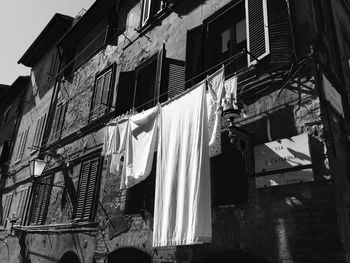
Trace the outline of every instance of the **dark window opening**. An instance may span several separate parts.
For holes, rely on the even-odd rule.
[[[127,195],[125,209],[125,214],[139,214],[144,212],[145,210],[152,214],[153,214],[154,210],[155,189],[156,167],[156,161],[157,157],[156,154],[154,156],[151,173],[145,180],[135,185],[127,190]]]
[[[245,49],[247,44],[246,27],[245,12],[244,1],[231,8],[221,15],[207,22],[208,38],[208,50],[209,50],[207,58],[206,68],[210,68],[231,57]],[[225,69],[227,75],[247,66],[247,60],[246,56],[242,56],[231,62]]]
[[[222,153],[219,155],[211,158],[211,174],[213,198],[213,205],[217,206],[246,203],[248,199],[248,177],[246,174],[246,165],[242,154],[236,145],[231,145],[228,141],[228,134],[223,132],[222,139]]]

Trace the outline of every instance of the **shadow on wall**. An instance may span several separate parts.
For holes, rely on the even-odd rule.
[[[205,0],[194,0],[188,1],[182,0],[184,1],[180,1],[179,5],[177,5],[174,11],[174,12],[180,16],[186,15],[188,14],[195,9],[199,7],[198,6],[203,4],[207,1]]]
[[[261,257],[241,250],[225,250],[223,251],[215,252],[209,256],[202,259],[196,261],[192,261],[192,263],[209,263],[213,262],[218,263],[234,263],[238,262],[245,263],[273,263],[268,261],[267,261]]]
[[[74,252],[70,251],[69,251],[65,253],[58,262],[59,263],[80,263],[80,261],[78,257]]]
[[[147,263],[151,263],[152,260],[150,255],[138,249],[128,247],[130,248],[120,248],[113,252],[108,255],[108,262],[111,263],[117,263],[130,262]]]

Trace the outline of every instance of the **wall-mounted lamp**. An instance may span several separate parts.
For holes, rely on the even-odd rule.
[[[33,177],[37,177],[41,175],[45,169],[47,165],[47,163],[46,161],[35,158],[29,162],[30,171],[30,175]]]

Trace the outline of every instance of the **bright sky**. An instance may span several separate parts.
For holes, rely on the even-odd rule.
[[[75,17],[83,7],[86,11],[96,0],[0,0],[0,84],[6,84],[11,85],[19,75],[29,75],[31,69],[21,65],[17,64],[17,62],[48,23],[55,13],[59,13]]]

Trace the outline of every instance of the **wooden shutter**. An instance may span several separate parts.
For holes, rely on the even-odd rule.
[[[136,72],[134,71],[128,71],[126,72],[120,72],[118,85],[117,88],[116,109],[116,114],[117,116],[125,113],[132,108],[133,104],[134,94],[135,81],[136,77]]]
[[[13,197],[13,193],[9,193],[11,194],[7,194],[6,197],[4,205],[3,214],[3,226],[6,227],[7,223],[7,218],[9,217],[10,211],[11,206]]]
[[[162,79],[164,70],[163,71],[163,66],[165,58],[165,45],[163,44],[157,56],[157,63],[155,85],[155,90],[154,97],[156,98],[155,102],[157,102],[159,101],[159,97],[161,94]]]
[[[26,209],[28,204],[29,194],[29,187],[25,188],[20,191],[20,195],[18,204],[16,216],[19,218],[18,224],[19,223],[22,225],[26,224],[25,223],[25,217]]]
[[[247,39],[247,50],[252,54],[259,60],[266,56],[270,53],[270,48],[268,27],[267,0],[245,0],[246,21]],[[252,56],[248,55],[248,65],[256,64],[257,62]]]
[[[270,48],[270,52],[271,50],[270,59],[271,63],[276,64],[287,64],[291,63],[292,59],[292,40],[290,24],[290,19],[288,10],[287,1],[283,0],[268,0],[267,2],[269,25]]]
[[[186,81],[193,78],[202,72],[203,68],[203,29],[202,25],[199,26],[187,31],[186,54]],[[194,80],[187,83],[186,84],[187,89],[196,83],[196,79],[192,79]]]
[[[61,136],[64,123],[67,106],[68,103],[60,103],[57,107],[57,108],[53,122],[53,127],[51,133],[51,138],[52,140],[56,140],[60,139],[60,135]]]
[[[171,98],[181,93],[185,90],[185,62],[178,60],[167,58],[166,61],[166,71],[165,82],[162,86],[163,89],[167,87],[167,96],[162,96],[160,99],[161,102],[165,101],[169,98]],[[163,90],[161,90],[161,94],[162,93],[166,92]]]
[[[74,218],[84,220],[92,220],[95,213],[96,207],[96,202],[98,190],[99,176],[99,166],[101,158],[97,157],[93,159],[82,163],[81,170],[78,187],[77,196],[77,200],[75,208]]]
[[[45,222],[51,193],[54,176],[52,175],[51,175],[41,179],[36,186],[36,192],[35,197],[33,200],[34,204],[33,205],[33,211],[32,218],[31,222],[34,224],[42,224]]]
[[[17,161],[21,160],[22,157],[24,152],[27,138],[29,127],[25,129],[21,132],[19,144],[17,149],[16,160]]]
[[[99,110],[99,106],[101,101],[103,86],[104,79],[103,75],[96,79],[95,87],[93,95],[92,105],[91,110],[91,119],[97,118]]]
[[[104,75],[104,81],[103,90],[101,98],[101,109],[103,109],[104,110],[100,111],[100,116],[106,113],[108,110],[110,102],[110,98],[112,79],[112,69],[109,69]]]
[[[46,114],[45,114],[39,118],[37,122],[36,128],[33,141],[33,147],[38,147],[40,146],[43,134],[43,132],[45,125],[46,118]]]

